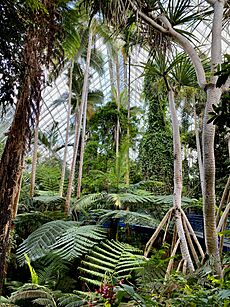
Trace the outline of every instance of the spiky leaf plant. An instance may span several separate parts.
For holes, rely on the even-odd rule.
[[[140,255],[142,251],[127,244],[112,240],[103,242],[99,246],[95,246],[89,255],[86,256],[86,260],[82,262],[82,266],[79,268],[83,276],[79,278],[85,282],[100,286],[104,280],[110,276],[112,276],[118,280],[130,278],[133,271],[141,269],[146,260],[145,260],[144,256]]]
[[[17,251],[17,256],[20,264],[23,264],[25,260],[24,255],[27,254],[32,262],[33,261],[45,256],[48,252],[52,251],[58,255],[63,259],[71,260],[72,259],[80,256],[85,253],[101,240],[105,239],[105,231],[99,226],[94,225],[80,226],[78,222],[57,220],[47,223],[43,225],[31,234],[29,236],[19,247]]]

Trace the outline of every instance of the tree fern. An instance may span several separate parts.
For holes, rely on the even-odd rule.
[[[93,225],[83,226],[79,226],[78,222],[69,221],[65,221],[59,220],[47,223],[43,225],[30,235],[19,247],[17,254],[18,259],[21,264],[25,262],[24,254],[28,255],[31,261],[38,259],[46,255],[48,252],[53,251],[62,258],[69,260],[73,258],[78,257],[85,253],[97,243],[101,240],[105,238],[105,231],[101,227]]]
[[[96,285],[101,285],[101,284],[107,276],[113,276],[119,280],[131,277],[131,272],[132,272],[141,268],[145,262],[145,258],[139,253],[143,253],[140,250],[133,247],[131,245],[115,241],[108,241],[102,242],[99,246],[95,246],[93,250],[86,256],[86,260],[82,262],[82,266],[79,268],[81,273],[85,275],[80,277],[83,280],[87,283],[90,283]]]
[[[135,212],[131,211],[123,210],[112,210],[114,211],[109,211],[101,216],[99,220],[100,223],[103,224],[109,221],[110,221],[111,218],[116,219],[121,219],[126,223],[132,225],[137,225],[149,227],[157,227],[160,221],[159,219],[153,217],[149,214]]]
[[[113,194],[105,193],[97,193],[91,194],[84,196],[76,202],[75,209],[75,210],[79,211],[83,211],[87,209],[88,208],[106,208],[114,206],[120,208],[124,207],[125,205],[134,204],[142,204],[148,202],[152,202],[153,198],[151,194],[147,192],[145,195],[140,195],[133,193],[111,193]]]

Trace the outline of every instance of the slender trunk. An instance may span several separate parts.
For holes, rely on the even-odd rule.
[[[116,55],[116,81],[117,95],[116,99],[117,103],[117,106],[118,114],[120,110],[120,68],[119,57],[120,56]],[[120,132],[120,125],[119,114],[118,115],[117,120],[116,137],[116,154],[117,158],[119,154],[119,150]]]
[[[168,93],[168,97],[170,106],[170,111],[172,120],[173,136],[174,158],[174,187],[173,200],[175,211],[175,215],[177,230],[180,241],[181,250],[183,259],[187,261],[188,268],[191,272],[195,270],[194,269],[193,263],[190,255],[184,230],[182,220],[181,213],[180,208],[181,210],[181,205],[182,183],[182,164],[181,145],[180,138],[179,125],[175,105],[174,96],[174,92],[171,88]]]
[[[39,125],[39,117],[37,117],[36,124],[34,132],[34,145],[32,161],[31,181],[30,186],[30,192],[29,194],[30,198],[33,198],[34,194],[35,185],[36,171],[37,161],[38,143]]]
[[[108,57],[109,71],[110,81],[111,87],[111,91],[112,93],[112,89],[114,86],[114,78],[113,67],[112,54],[111,49],[108,45],[107,48],[107,53]]]
[[[224,1],[216,1],[214,5],[214,14],[212,32],[211,59],[211,72],[212,76],[210,80],[210,84],[207,89],[207,102],[205,107],[205,111],[203,125],[203,133],[202,137],[203,153],[204,181],[203,209],[204,215],[204,230],[207,253],[213,260],[214,264],[214,269],[220,277],[222,273],[220,255],[218,245],[218,238],[216,228],[216,221],[215,212],[216,208],[215,199],[215,166],[214,147],[215,127],[212,123],[208,125],[209,114],[212,110],[212,105],[216,105],[219,103],[221,95],[221,89],[216,87],[217,76],[213,76],[217,70],[217,66],[221,63],[221,38],[222,24]]]
[[[81,148],[80,155],[80,159],[78,173],[78,179],[77,194],[77,198],[80,198],[81,192],[81,187],[82,177],[83,169],[84,155],[85,143],[86,129],[87,111],[87,96],[84,105],[84,115],[83,120],[82,135]]]
[[[127,84],[128,89],[128,99],[127,112],[128,110],[127,116],[127,120],[128,124],[127,129],[127,138],[128,146],[126,155],[126,164],[127,170],[125,176],[125,182],[128,187],[129,185],[129,179],[130,167],[129,156],[130,138],[130,106],[131,92],[130,88],[131,80],[131,59],[129,55],[128,60],[128,79],[127,76],[127,67],[126,69],[125,80],[127,80],[128,80],[128,85],[126,81],[125,84]]]
[[[72,91],[72,86],[73,72],[74,62],[73,59],[70,66],[69,85],[69,91],[68,102],[67,117],[66,130],[65,141],[65,145],[63,157],[62,169],[60,182],[59,193],[60,197],[64,196],[63,195],[63,192],[65,176],[66,165],[68,149],[69,133],[70,120],[71,110]]]
[[[202,196],[204,195],[203,188],[203,183],[204,179],[203,168],[202,154],[201,147],[200,143],[199,130],[197,122],[197,118],[195,106],[194,107],[194,116],[195,130],[196,144],[197,150],[198,164],[199,168],[200,180],[201,186]]]
[[[88,83],[88,79],[90,63],[91,54],[92,38],[92,32],[90,29],[89,34],[86,64],[84,76],[84,81],[83,86],[81,103],[79,109],[78,115],[76,118],[75,134],[75,138],[73,152],[73,156],[70,171],[66,198],[65,207],[65,213],[68,214],[70,206],[71,197],[72,189],[74,178],[76,164],[76,160],[78,151],[80,134],[82,119],[83,114],[84,102],[85,102],[87,97]]]
[[[119,57],[117,53],[116,56],[115,60],[116,66],[116,84],[117,90],[116,92],[117,96],[116,98],[118,115],[117,118],[116,136],[115,140],[116,148],[116,167],[117,179],[118,181],[119,175],[119,169],[118,165],[119,153],[120,133],[120,121],[119,117],[120,107],[120,68]],[[119,183],[120,182],[117,182],[117,187]]]

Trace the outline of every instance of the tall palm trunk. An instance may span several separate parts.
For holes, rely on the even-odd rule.
[[[69,177],[68,186],[65,205],[65,213],[68,214],[70,206],[71,196],[74,178],[76,163],[77,156],[79,144],[80,133],[83,114],[84,105],[87,98],[88,90],[88,79],[90,63],[91,54],[92,38],[92,32],[90,29],[89,33],[86,63],[84,77],[83,87],[82,94],[82,98],[78,113],[76,117],[75,136],[75,138],[73,150],[73,155],[72,160]]]
[[[215,269],[219,276],[221,276],[221,264],[218,243],[218,238],[216,228],[216,221],[215,212],[216,208],[215,199],[215,166],[214,147],[215,127],[212,123],[208,125],[209,114],[212,110],[212,105],[216,105],[219,103],[221,95],[221,89],[216,87],[217,77],[213,75],[217,71],[217,67],[221,62],[221,36],[224,1],[215,1],[214,8],[214,15],[212,31],[211,61],[211,75],[210,84],[207,89],[207,100],[204,117],[203,126],[203,133],[202,137],[203,153],[204,181],[203,209],[204,213],[204,230],[206,247],[208,255],[213,259]]]
[[[180,137],[179,126],[176,109],[175,107],[174,92],[171,88],[168,93],[168,97],[170,106],[170,110],[172,122],[173,134],[173,140],[174,162],[174,185],[173,202],[175,214],[176,224],[177,231],[180,242],[181,250],[183,259],[187,262],[188,268],[190,272],[194,271],[194,267],[189,251],[185,234],[182,221],[181,212],[181,206],[182,184],[182,163],[181,146]]]
[[[120,107],[120,65],[118,53],[117,53],[115,57],[116,69],[116,87],[117,91],[116,92],[117,96],[116,98],[118,115],[117,116],[117,120],[116,135],[115,139],[116,149],[116,169],[117,177],[119,177],[118,174],[119,170],[118,169],[119,151],[120,139],[120,121],[119,117]],[[118,182],[117,183],[118,185]]]
[[[38,147],[38,143],[39,125],[39,115],[36,120],[36,123],[34,133],[34,144],[32,160],[31,180],[30,185],[30,190],[29,194],[30,198],[33,198],[34,194],[35,186],[36,173],[37,159]]]
[[[63,157],[62,168],[60,183],[59,192],[60,197],[64,196],[63,195],[63,192],[65,175],[66,165],[68,149],[69,133],[70,121],[71,109],[72,91],[72,87],[73,71],[74,63],[73,59],[70,66],[69,81],[69,91],[68,102],[67,117],[66,122],[67,120],[66,127],[65,144]]]
[[[114,78],[113,67],[112,52],[110,46],[107,46],[107,54],[108,58],[109,70],[110,81],[111,87],[111,93],[114,86]]]
[[[85,142],[86,130],[87,112],[87,107],[88,103],[87,96],[84,105],[84,115],[83,119],[82,136],[81,146],[80,157],[78,173],[78,179],[77,194],[77,198],[80,198],[81,192],[81,184],[82,180],[83,166],[84,158]]]
[[[200,181],[201,185],[202,197],[204,194],[203,188],[204,182],[203,166],[202,155],[202,154],[200,142],[199,132],[199,128],[197,120],[197,116],[195,106],[194,107],[194,115],[195,131],[196,145],[197,149],[198,163],[200,177]]]
[[[130,88],[131,76],[131,59],[129,55],[128,58],[128,73],[126,65],[124,66],[126,67],[125,72],[125,83],[128,89],[128,94],[127,115],[127,120],[128,124],[127,129],[127,138],[128,146],[126,156],[126,166],[127,170],[125,176],[125,182],[128,187],[129,185],[129,181],[130,165],[129,156],[130,138],[130,102],[131,96],[130,98],[131,92]]]

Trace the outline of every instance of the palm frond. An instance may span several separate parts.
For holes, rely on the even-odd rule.
[[[104,242],[99,246],[95,246],[95,248],[91,251],[90,255],[87,255],[85,261],[82,261],[82,265],[79,269],[82,274],[85,274],[79,278],[85,281],[85,282],[94,284],[95,285],[99,285],[109,276],[113,276],[119,280],[123,278],[129,278],[132,272],[141,269],[146,260],[140,253],[143,253],[138,249],[131,246],[131,245],[112,240],[113,241],[108,241]]]
[[[99,241],[105,238],[104,231],[101,227],[93,225],[85,226],[79,226],[78,222],[68,221],[63,221],[59,220],[50,222],[43,225],[30,235],[27,239],[22,242],[17,251],[17,257],[20,264],[23,264],[25,260],[24,258],[24,254],[28,255],[31,261],[33,261],[43,257],[49,252],[52,251],[61,257],[61,258],[69,260],[73,258],[78,257],[85,253],[95,244]]]

